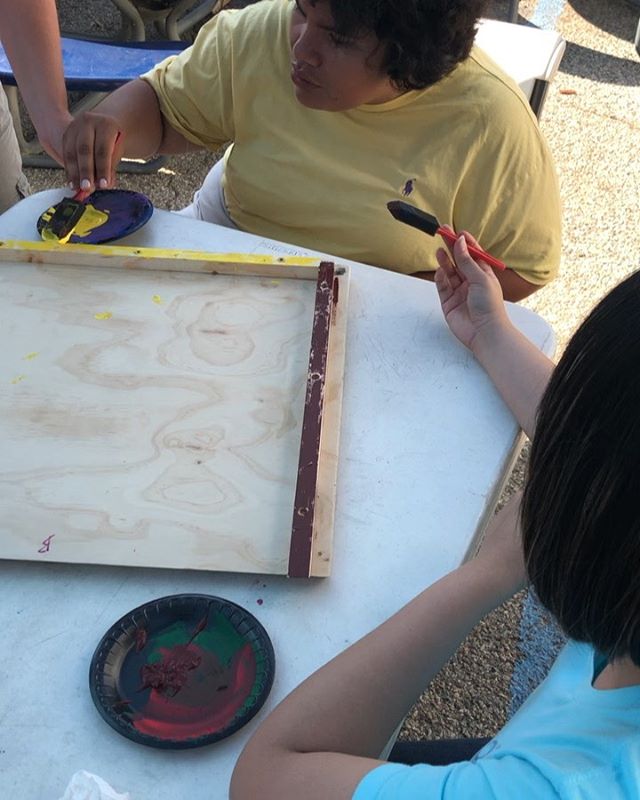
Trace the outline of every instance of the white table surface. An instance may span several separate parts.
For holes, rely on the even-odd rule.
[[[15,800],[58,800],[75,770],[85,769],[98,774],[133,800],[218,800],[227,796],[230,773],[244,742],[267,711],[302,679],[465,558],[499,491],[519,436],[518,427],[481,368],[449,332],[443,320],[433,284],[358,264],[352,264],[335,532],[333,572],[329,579],[305,580],[216,573],[0,561],[0,797]],[[237,735],[211,746],[188,751],[166,751],[135,744],[108,727],[94,708],[88,688],[89,663],[99,639],[116,620],[136,606],[165,595],[186,592],[210,593],[235,601],[256,615],[270,634],[276,653],[276,679],[265,708]],[[158,211],[144,228],[120,243],[228,252],[310,253],[258,237]],[[35,223],[39,213],[63,194],[53,190],[31,196],[0,217],[0,238],[37,239]],[[554,336],[547,322],[523,307],[511,306],[510,314],[522,331],[548,354],[554,348]]]

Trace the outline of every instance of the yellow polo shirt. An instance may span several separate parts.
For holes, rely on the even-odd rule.
[[[170,57],[142,77],[155,89],[163,115],[186,139],[211,150],[233,141],[227,155],[223,188],[229,215],[241,230],[405,273],[436,269],[435,250],[442,242],[393,220],[385,204],[413,187],[406,199],[457,229],[472,232],[484,247],[533,284],[545,284],[557,274],[560,254],[560,208],[557,182],[549,151],[531,109],[518,87],[478,48],[446,78],[426,90],[412,91],[381,105],[364,105],[342,113],[308,109],[297,102],[290,76],[289,24],[293,5],[289,0],[264,0],[243,10],[222,12],[202,28],[193,46],[175,57]]]

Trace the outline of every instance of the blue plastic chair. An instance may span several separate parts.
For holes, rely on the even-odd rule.
[[[61,37],[62,53],[66,88],[71,91],[100,92],[109,92],[134,79],[151,68],[166,57],[180,52],[189,46],[187,42],[171,41],[118,42],[67,37]],[[0,80],[4,85],[15,86],[16,82],[6,54],[0,44]]]
[[[68,37],[61,37],[62,53],[66,87],[70,91],[79,91],[89,93],[74,110],[91,107],[96,104],[104,93],[112,91],[150,69],[167,56],[181,52],[189,46],[186,42],[172,41],[116,42]],[[15,78],[4,49],[0,46],[0,81],[4,85],[23,158],[23,164],[30,166],[59,166],[47,156],[41,154],[39,143],[26,140],[22,129]],[[131,171],[148,171],[157,167],[160,160],[156,159],[146,164],[131,161],[125,168]]]

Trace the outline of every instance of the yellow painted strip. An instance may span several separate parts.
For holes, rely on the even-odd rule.
[[[0,240],[0,248],[18,251],[23,250],[35,253],[80,253],[125,258],[145,257],[150,258],[201,261],[264,265],[280,265],[318,267],[319,258],[296,256],[273,256],[237,253],[215,253],[203,251],[141,247],[130,247],[115,245],[63,244],[43,241]]]

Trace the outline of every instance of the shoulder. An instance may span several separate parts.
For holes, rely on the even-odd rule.
[[[278,35],[287,31],[291,13],[291,3],[286,0],[261,0],[242,9],[227,9],[214,16],[210,22],[203,26],[203,31],[209,26],[223,28],[227,33],[248,35],[260,37],[266,45],[270,42],[270,36]]]
[[[469,57],[459,65],[449,78],[451,82],[450,91],[455,91],[464,97],[468,112],[478,123],[483,125],[491,132],[499,131],[507,137],[526,136],[536,140],[542,138],[536,118],[527,99],[515,80],[508,75],[482,50],[478,46],[474,46]]]
[[[195,56],[219,66],[226,63],[235,73],[238,78],[255,76],[256,71],[269,74],[273,67],[273,60],[281,61],[285,55],[288,61],[289,41],[289,25],[291,14],[291,3],[286,0],[262,0],[243,9],[223,10],[204,25],[195,41],[193,49]]]
[[[472,49],[471,53],[466,62],[469,69],[469,73],[478,84],[483,86],[490,100],[499,100],[507,104],[512,104],[523,109],[527,115],[535,118],[526,97],[513,77],[508,74],[491,58],[489,54],[476,44]]]
[[[468,132],[467,139],[473,142],[466,155],[470,179],[476,169],[494,171],[496,176],[503,173],[512,176],[517,173],[529,179],[536,174],[550,186],[557,181],[551,152],[527,99],[513,79],[508,76],[484,53],[475,46],[471,54],[451,75],[452,83],[448,90],[450,94],[455,93],[461,106],[459,110]]]
[[[272,74],[274,58],[282,62],[283,54],[288,52],[288,33],[291,5],[285,0],[262,0],[243,9],[226,9],[213,16],[200,30],[192,46],[177,56],[167,59],[166,63],[182,64],[190,74],[201,74],[209,79],[218,75],[233,75],[238,79],[253,80],[257,74]]]

